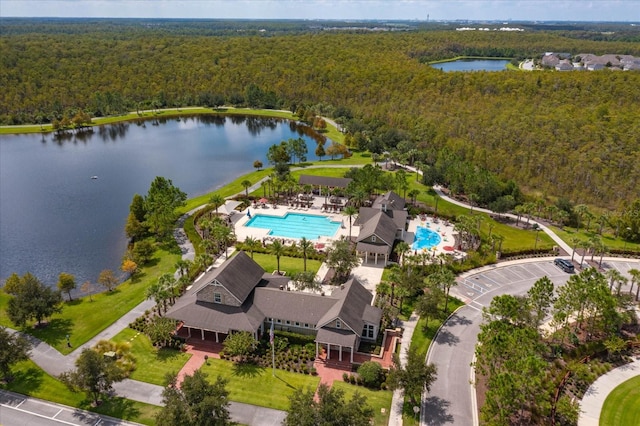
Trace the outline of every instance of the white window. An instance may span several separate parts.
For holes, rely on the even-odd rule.
[[[339,329],[341,328],[341,322],[338,318],[336,321],[335,327]]]
[[[376,236],[374,234],[371,238],[371,241],[375,243],[377,240]]]
[[[305,323],[304,326],[304,328],[309,328],[309,324],[307,323]]]
[[[295,326],[298,327],[300,327],[300,323],[299,322],[295,322]]]
[[[220,293],[214,293],[214,302],[217,303],[222,303],[222,297]]]
[[[276,319],[276,323],[281,324],[281,320],[280,319]]]
[[[286,325],[290,325],[291,324],[290,320],[286,320]]]
[[[370,324],[365,324],[363,329],[362,336],[362,337],[370,339],[374,339],[375,338],[374,333],[375,329],[374,325]]]

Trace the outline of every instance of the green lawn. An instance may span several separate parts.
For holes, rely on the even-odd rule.
[[[236,365],[230,361],[214,359],[209,359],[208,365],[204,365],[200,370],[208,374],[210,380],[214,380],[218,375],[230,380],[226,387],[230,395],[230,400],[260,406],[281,410],[286,410],[289,406],[289,396],[296,392],[302,391],[308,388],[315,390],[320,380],[318,376],[305,375],[300,373],[293,373],[276,369],[274,378],[271,368],[263,368],[248,364]]]
[[[620,426],[634,426],[640,424],[640,376],[637,376],[617,386],[607,397],[604,403],[600,417],[599,424],[603,426],[615,425]]]
[[[127,420],[150,425],[155,423],[154,415],[161,409],[155,406],[121,398],[114,398],[106,400],[98,407],[92,407],[85,393],[77,393],[70,390],[61,382],[46,373],[31,361],[25,361],[19,363],[11,369],[14,374],[14,380],[7,384],[0,384],[0,388],[54,402]]]
[[[302,258],[282,256],[280,259],[280,271],[286,271],[286,275],[291,277],[300,272],[303,272],[304,268],[304,262]],[[275,256],[270,254],[254,253],[254,260],[267,272],[271,273],[277,269],[277,260]],[[307,270],[312,271],[316,271],[321,267],[321,262],[317,260],[307,259]]]
[[[33,329],[33,323],[27,325],[26,331],[51,345],[63,354],[69,354],[74,348],[68,348],[66,344],[66,335],[70,335],[71,344],[76,347],[86,342],[117,320],[145,299],[145,292],[148,285],[164,273],[174,270],[173,266],[180,256],[163,250],[157,250],[149,266],[145,267],[137,277],[134,284],[130,279],[118,286],[115,290],[77,299],[70,302],[65,302],[61,313],[53,316],[46,327]],[[0,325],[15,327],[8,319],[5,309],[0,309]],[[4,293],[0,293],[0,307],[4,308],[8,300],[9,296]]]
[[[160,349],[152,346],[150,339],[145,335],[127,327],[110,340],[117,342],[121,342],[125,341],[131,343],[131,352],[136,360],[136,368],[129,378],[136,380],[164,386],[165,384],[164,378],[167,373],[178,373],[192,355],[173,349],[168,349],[164,348]]]
[[[356,391],[365,397],[366,397],[368,405],[372,407],[375,413],[374,424],[381,426],[389,424],[389,413],[393,393],[391,391],[373,390],[360,386],[353,385],[342,381],[335,381],[332,386],[334,389],[340,389],[344,391],[346,400],[350,400],[352,396]]]
[[[550,227],[558,236],[570,246],[573,247],[572,238],[577,238],[583,241],[587,241],[598,233],[592,232],[588,232],[584,229],[578,230],[574,228],[565,227],[561,228],[553,226],[554,227]],[[619,249],[621,250],[626,248],[627,250],[640,251],[640,244],[630,242],[626,242],[620,238],[616,238],[612,235],[604,232],[601,238],[606,247],[611,248]]]

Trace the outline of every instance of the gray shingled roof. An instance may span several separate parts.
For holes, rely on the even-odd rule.
[[[397,227],[394,221],[383,212],[379,211],[366,222],[361,227],[357,240],[359,242],[374,235],[389,246],[393,246],[395,239]]]
[[[325,313],[336,303],[336,299],[315,294],[302,292],[290,291],[268,288],[256,288],[254,295],[254,303],[266,317],[275,318],[312,324],[318,324]]]
[[[208,284],[215,279],[242,303],[261,280],[265,271],[245,253],[241,251],[230,259],[226,261],[217,269],[211,271],[211,275],[207,275],[201,279]],[[198,290],[204,287],[200,286]]]
[[[349,347],[354,349],[354,351],[358,349],[355,347],[357,339],[357,334],[352,334],[349,330],[327,329],[319,329],[316,337],[316,341],[320,343],[328,343],[332,345],[338,345],[344,347]]]
[[[367,252],[369,253],[386,254],[390,255],[392,251],[392,246],[384,245],[378,245],[367,243],[361,242],[356,243],[356,251],[362,253]]]
[[[368,323],[373,324],[380,324],[381,319],[383,311],[379,308],[371,305],[366,305],[364,311],[363,316],[363,320]]]
[[[313,185],[327,186],[330,187],[346,188],[352,180],[351,178],[342,178],[322,176],[308,175],[300,175],[299,180],[299,184],[304,185],[308,184]]]
[[[334,290],[330,298],[338,298],[338,303],[332,306],[318,323],[318,328],[320,328],[337,318],[338,318],[358,335],[362,333],[364,323],[363,316],[366,305],[370,305],[373,295],[354,278],[353,278]]]
[[[372,207],[374,208],[381,209],[383,204],[387,204],[387,209],[402,210],[405,208],[406,203],[405,199],[393,191],[390,191],[386,193],[377,197],[374,201]]]
[[[397,227],[397,229],[405,229],[408,216],[408,212],[405,210],[388,210],[384,213],[388,216],[393,220]],[[359,208],[358,216],[353,225],[356,226],[361,226],[374,216],[377,213],[381,211],[379,208],[365,207]]]
[[[228,334],[232,330],[236,330],[252,332],[256,331],[264,320],[264,316],[257,307],[249,303],[240,307],[236,307],[220,304],[197,301],[195,293],[190,293],[180,298],[167,312],[164,316],[181,321],[188,327],[220,332]]]

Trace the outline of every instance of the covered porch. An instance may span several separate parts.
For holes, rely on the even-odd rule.
[[[325,348],[327,360],[330,360],[332,355],[332,349],[334,352],[334,356],[337,349],[339,363],[343,361],[343,354],[344,350],[348,350],[349,356],[349,361],[352,365],[354,361],[354,356],[359,344],[359,336],[347,330],[327,329],[323,328],[318,331],[316,338],[316,358],[318,358],[320,353],[320,348]]]
[[[384,261],[383,265],[387,265],[392,248],[386,245],[379,245],[362,242],[358,242],[356,246],[357,255],[363,258],[365,264],[369,263],[369,259],[370,257],[377,266],[379,257]]]

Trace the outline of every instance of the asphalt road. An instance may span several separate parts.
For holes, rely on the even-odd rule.
[[[11,392],[0,390],[0,425],[5,426],[58,426],[62,425],[81,426],[104,426],[127,425],[137,425],[137,423],[132,423],[86,411],[34,398],[28,397]]]
[[[546,275],[556,287],[565,283],[571,275],[562,271],[553,264],[553,259],[534,259],[505,265],[487,267],[470,274],[463,275],[458,278],[458,285],[451,290],[451,294],[467,303],[452,315],[442,327],[432,344],[426,362],[432,362],[438,366],[437,380],[433,385],[429,394],[423,397],[421,425],[459,425],[466,426],[478,424],[475,394],[473,386],[473,373],[470,366],[473,361],[475,347],[482,318],[482,308],[489,305],[493,297],[503,294],[524,295],[536,280]],[[640,261],[607,260],[602,267],[617,269],[627,277],[630,268],[640,268]]]

